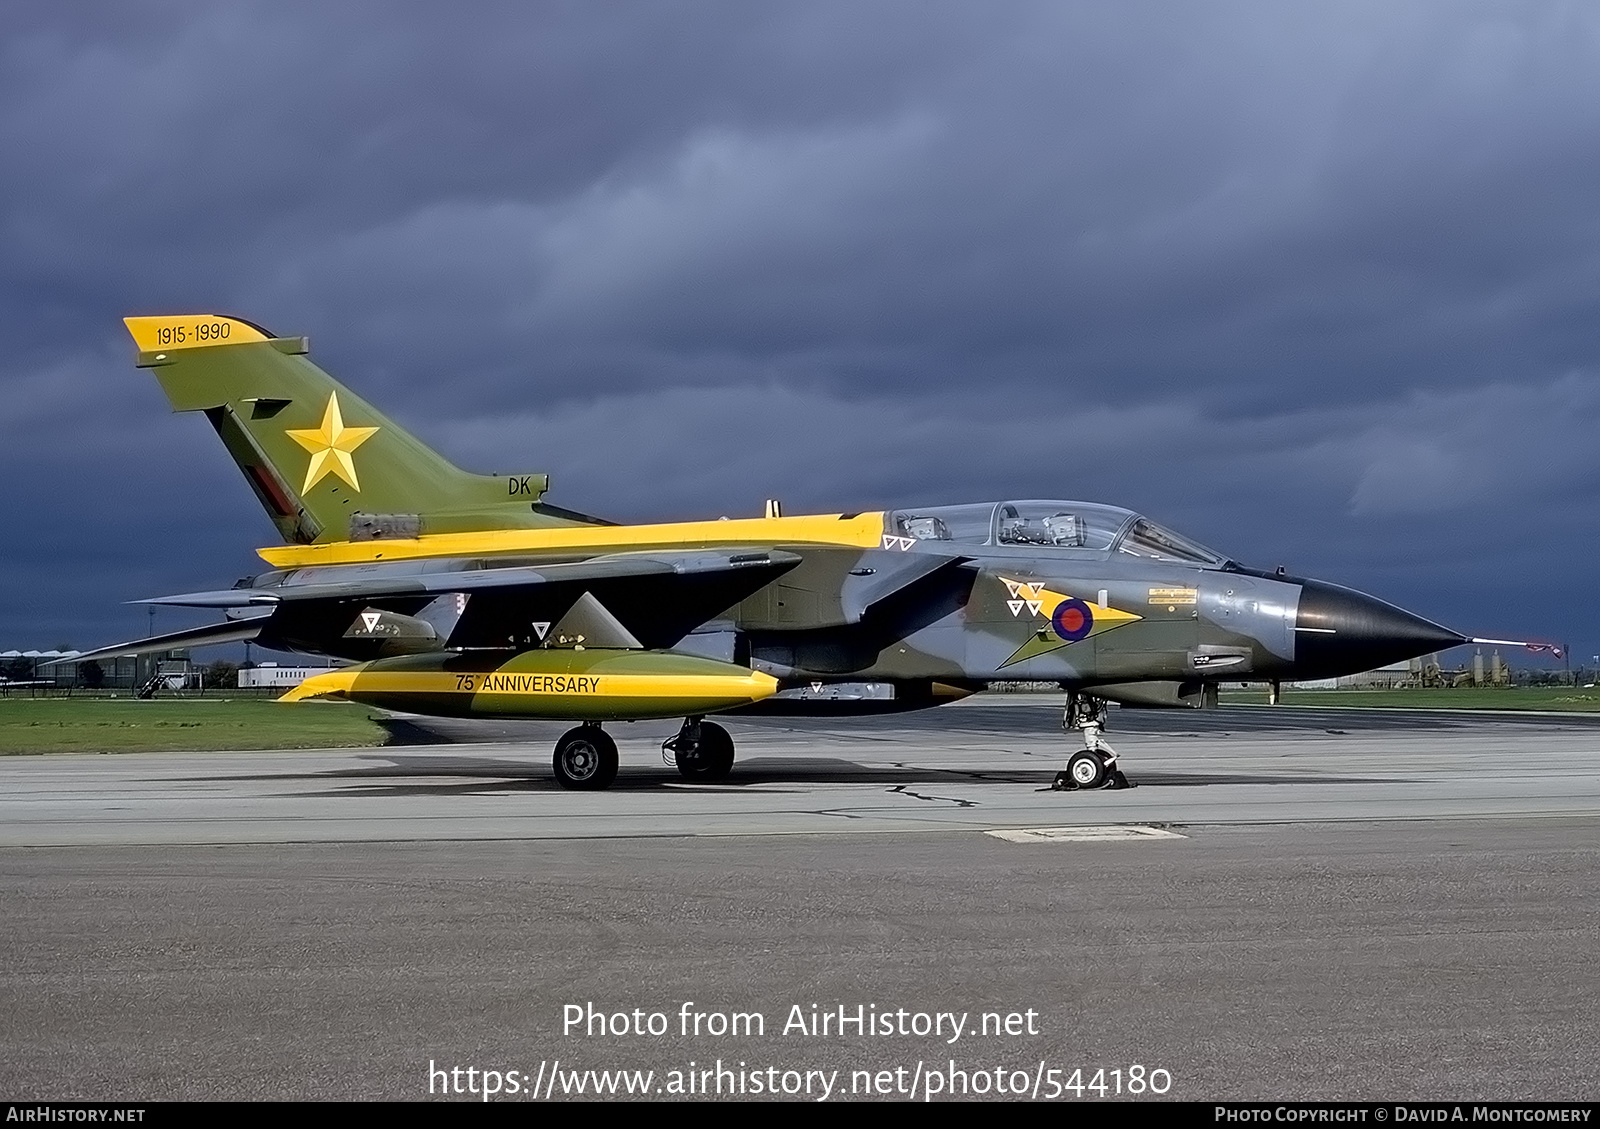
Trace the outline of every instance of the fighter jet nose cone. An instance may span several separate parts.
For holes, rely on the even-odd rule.
[[[1329,677],[1360,672],[1466,642],[1462,635],[1368,595],[1321,581],[1304,581],[1295,626],[1295,667],[1298,678]]]

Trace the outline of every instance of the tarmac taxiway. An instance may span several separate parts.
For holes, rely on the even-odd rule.
[[[614,725],[623,764],[616,786],[604,794],[570,793],[556,787],[548,760],[561,723],[401,720],[400,740],[470,742],[302,752],[19,758],[0,763],[0,846],[118,845],[603,838],[940,831],[1104,823],[1254,824],[1326,821],[1600,815],[1600,722],[1581,715],[1482,715],[1377,710],[1237,709],[1211,713],[1121,712],[1110,735],[1136,788],[1067,795],[1047,790],[1069,747],[1052,704],[984,700],[924,713],[826,722],[729,721],[741,754],[734,776],[724,784],[686,783],[661,759],[659,743],[675,730],[671,723]]]
[[[1168,1070],[1172,1097],[1195,1099],[1592,1100],[1600,1086],[1600,883],[1600,721],[1589,717],[1272,709],[1117,714],[1109,736],[1139,788],[1081,794],[1047,790],[1066,748],[1054,706],[1020,697],[873,720],[732,722],[741,760],[726,785],[687,785],[659,760],[668,726],[616,726],[624,768],[611,792],[575,795],[554,787],[548,753],[561,725],[405,721],[397,727],[405,744],[371,750],[18,758],[0,761],[0,892],[7,955],[0,978],[0,1094],[28,1100],[429,1096],[429,1063],[528,1073],[561,1059],[563,1068],[684,1070],[688,1061],[842,1071],[953,1068]],[[792,1005],[1039,1014],[1039,1033],[947,1043],[933,1037],[779,1034]],[[567,1003],[675,1015],[684,1004],[763,1014],[765,1036],[590,1035],[563,1028]]]

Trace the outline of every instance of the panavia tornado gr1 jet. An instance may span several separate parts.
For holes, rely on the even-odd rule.
[[[224,622],[95,651],[80,659],[235,641],[356,661],[295,688],[285,700],[332,696],[403,711],[443,715],[568,719],[578,724],[555,745],[554,776],[567,789],[604,789],[617,773],[617,747],[601,726],[618,719],[685,718],[666,748],[685,778],[720,779],[734,763],[732,738],[706,716],[721,713],[862,714],[937,706],[1003,681],[1052,682],[1066,690],[1066,726],[1084,737],[1055,782],[1064,789],[1127,784],[1103,732],[1108,705],[1213,707],[1219,682],[1318,678],[1356,672],[1472,640],[1358,591],[1315,580],[1253,570],[1141,515],[1097,502],[1027,499],[863,513],[783,516],[772,502],[764,518],[621,526],[547,503],[545,474],[478,475],[461,471],[312,364],[305,337],[279,338],[239,318],[198,315],[126,318],[142,367],[152,369],[175,409],[205,414],[286,542],[259,552],[272,569],[225,590],[161,597],[153,603],[220,609]]]

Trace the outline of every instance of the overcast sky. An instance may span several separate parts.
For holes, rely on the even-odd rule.
[[[1568,640],[1584,661],[1600,647],[1594,580],[1600,505],[1600,7],[1583,3],[891,3],[157,3],[73,4],[12,0],[0,36],[0,462],[6,523],[0,546],[0,648],[97,645],[143,632],[142,596],[223,585],[265,567],[252,554],[276,534],[202,417],[172,415],[119,323],[126,313],[223,312],[312,339],[312,359],[470,470],[550,472],[550,501],[626,521],[757,514],[769,495],[796,513],[1013,497],[1083,497],[1137,508],[1239,559],[1353,585],[1469,633]]]

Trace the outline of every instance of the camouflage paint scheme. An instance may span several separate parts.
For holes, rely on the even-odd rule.
[[[286,544],[259,551],[273,569],[227,590],[164,597],[154,602],[220,609],[225,623],[94,651],[100,656],[248,638],[270,648],[327,655],[364,663],[306,683],[290,699],[330,694],[420,712],[576,718],[689,717],[736,709],[800,713],[860,713],[922,708],[1004,681],[1052,682],[1073,694],[1134,705],[1208,706],[1220,680],[1274,681],[1354,672],[1464,641],[1463,636],[1368,596],[1325,583],[1252,570],[1129,511],[1084,501],[1026,500],[884,512],[620,526],[545,503],[545,474],[479,475],[461,471],[311,363],[305,338],[278,338],[238,318],[197,315],[126,319],[141,354],[178,411],[202,411],[237,463]],[[586,677],[605,668],[625,678],[571,692],[483,692],[490,676]]]

